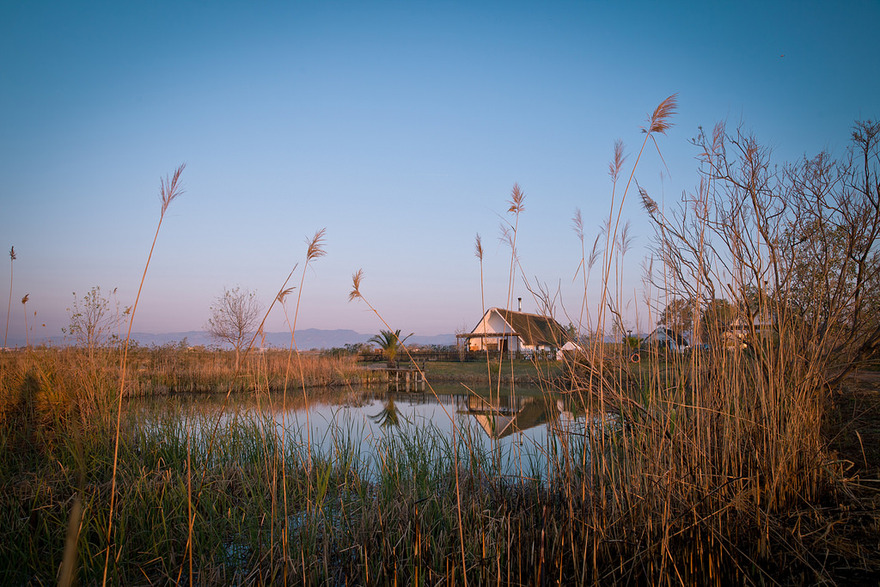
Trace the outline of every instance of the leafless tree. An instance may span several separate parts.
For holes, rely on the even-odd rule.
[[[778,341],[797,353],[768,353],[760,356],[769,363],[796,354],[807,362],[810,375],[834,385],[855,367],[880,349],[880,258],[875,244],[880,234],[880,122],[856,122],[850,147],[842,159],[836,160],[828,152],[784,166],[773,165],[770,151],[742,132],[729,133],[719,124],[710,137],[701,131],[695,142],[702,162],[702,180],[696,191],[683,197],[681,205],[667,214],[642,190],[643,205],[656,224],[656,251],[667,270],[663,285],[669,294],[698,301],[704,306],[718,298],[728,299],[736,310],[739,323],[754,330],[756,325],[772,323]]]
[[[214,339],[232,346],[235,351],[235,368],[238,369],[241,351],[250,339],[249,335],[253,332],[258,323],[262,308],[254,293],[239,287],[231,289],[224,288],[223,294],[217,297],[210,308],[211,314],[207,324],[207,330]]]
[[[115,287],[112,293],[113,298],[112,302],[116,307],[116,312],[111,312],[111,299],[103,296],[100,287],[94,286],[80,298],[74,291],[72,305],[67,309],[69,316],[69,325],[63,332],[73,337],[77,344],[86,348],[91,359],[97,349],[115,338],[114,332],[120,323],[125,320],[128,315],[128,310],[120,314],[118,310],[118,302],[115,297],[116,293]]]

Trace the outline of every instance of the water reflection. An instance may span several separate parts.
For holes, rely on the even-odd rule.
[[[559,411],[555,401],[548,397],[519,397],[507,395],[489,399],[475,395],[468,395],[466,409],[459,412],[470,416],[481,427],[488,436],[494,439],[500,439],[543,424],[553,423],[558,419]]]
[[[171,419],[194,422],[189,428],[193,436],[206,435],[211,431],[198,423],[200,417],[222,422],[222,427],[242,418],[262,422],[274,422],[276,433],[289,444],[308,447],[326,455],[332,455],[338,448],[340,440],[357,447],[362,458],[376,460],[386,442],[395,438],[415,437],[427,430],[430,435],[450,440],[458,433],[467,438],[471,451],[510,455],[517,463],[501,467],[508,471],[522,471],[522,459],[536,464],[534,469],[542,469],[549,446],[557,440],[561,431],[583,426],[584,416],[570,396],[547,393],[537,388],[517,388],[516,393],[503,395],[466,393],[460,386],[434,387],[434,392],[402,393],[367,388],[342,390],[309,390],[305,398],[300,391],[283,398],[272,393],[233,397],[227,406],[215,397],[181,396],[155,404],[141,406],[141,413],[154,422],[167,422]]]
[[[381,428],[396,427],[400,425],[400,410],[395,406],[393,395],[389,393],[383,408],[379,413],[369,417],[373,422],[378,423]]]

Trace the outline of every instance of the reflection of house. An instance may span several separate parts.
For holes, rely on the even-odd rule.
[[[491,402],[479,396],[469,395],[467,402],[467,409],[465,413],[471,415],[484,430],[489,437],[499,439],[545,423],[558,416],[558,406],[554,403],[549,403],[544,397],[528,398],[517,401],[515,407],[508,404],[510,398],[506,396],[499,398],[506,401],[497,401]]]
[[[666,348],[677,351],[682,350],[689,346],[687,341],[684,336],[665,326],[659,326],[650,334],[641,341],[641,344],[645,346],[657,346],[662,348]]]
[[[538,315],[512,311],[498,308],[490,308],[470,334],[458,335],[467,340],[469,351],[505,351],[513,353],[528,353],[539,352],[554,353],[565,342],[565,332],[562,326],[552,318]]]

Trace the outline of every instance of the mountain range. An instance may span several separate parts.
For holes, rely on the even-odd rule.
[[[296,345],[299,350],[311,350],[337,348],[343,347],[347,344],[354,344],[366,342],[374,335],[361,333],[346,329],[325,330],[310,328],[296,331]],[[188,331],[186,332],[154,333],[132,332],[132,340],[143,346],[160,346],[185,342],[189,346],[217,346],[216,342],[207,331]],[[454,345],[456,341],[455,334],[441,334],[431,336],[413,335],[406,341],[408,345]],[[265,345],[269,347],[288,348],[291,341],[290,332],[271,332],[266,335]],[[9,346],[24,346],[25,339],[18,340],[10,335]],[[64,343],[56,339],[52,339],[51,344]],[[49,341],[37,340],[31,343],[38,344]],[[260,345],[259,338],[255,344]]]

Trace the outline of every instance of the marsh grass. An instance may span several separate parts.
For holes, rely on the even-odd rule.
[[[503,467],[491,448],[480,449],[464,426],[454,439],[428,426],[374,439],[374,463],[353,439],[362,436],[348,421],[311,442],[295,427],[279,433],[277,420],[231,410],[216,432],[210,452],[204,436],[214,425],[220,397],[209,410],[196,400],[187,409],[144,421],[144,413],[125,411],[121,433],[115,521],[119,551],[111,565],[108,581],[122,583],[196,581],[202,584],[281,582],[287,557],[289,583],[463,582],[463,568],[475,583],[600,582],[635,580],[702,582],[770,579],[777,564],[788,564],[793,577],[814,578],[819,545],[831,552],[822,537],[824,514],[783,484],[759,457],[768,447],[757,442],[767,434],[746,411],[759,406],[733,397],[701,397],[679,383],[693,357],[655,356],[625,370],[626,395],[606,395],[616,406],[614,421],[565,430],[558,424],[543,449],[547,460],[523,462],[525,482],[505,476],[517,469],[515,453],[503,454]],[[112,401],[106,401],[104,418],[72,417],[68,410],[50,417],[51,404],[39,401],[32,406],[32,430],[4,425],[2,468],[4,481],[2,583],[53,582],[57,576],[67,525],[79,490],[84,508],[78,542],[80,581],[96,582],[102,574],[114,426]],[[204,472],[204,488],[197,504],[188,493],[188,470]],[[39,395],[44,383],[24,377],[17,379]],[[752,439],[746,450],[728,446],[734,434],[743,442]],[[797,491],[822,491],[805,480],[798,480]],[[289,553],[283,553],[280,539],[287,525]],[[288,516],[278,515],[285,494],[288,500]],[[592,410],[589,399],[579,406],[584,414]]]

